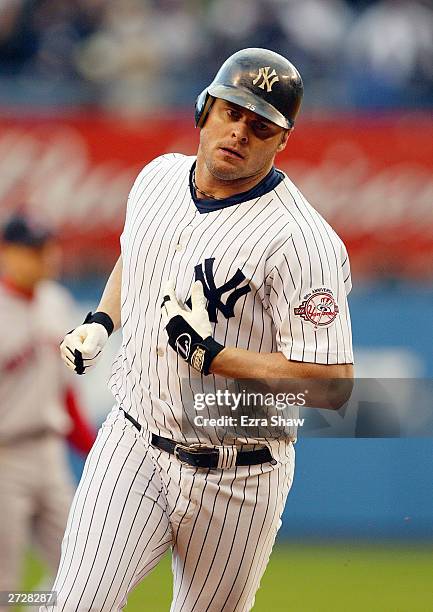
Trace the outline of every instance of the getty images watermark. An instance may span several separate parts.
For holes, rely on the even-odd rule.
[[[241,438],[272,438],[279,439],[299,437],[362,438],[433,438],[433,378],[401,379],[324,379],[238,380],[240,381],[189,379],[182,379],[182,430],[186,439],[195,442],[198,438],[216,440],[220,443]]]
[[[194,393],[194,410],[198,413],[193,418],[194,425],[198,427],[282,427],[302,427],[305,419],[281,414],[271,414],[268,409],[279,411],[285,411],[289,408],[298,408],[306,406],[308,390],[296,393],[272,393],[250,392],[245,390],[234,392],[227,389],[212,392],[200,393]],[[212,409],[224,409],[224,413],[230,410],[230,414],[221,414],[217,416],[207,416],[201,414],[204,410],[208,411]],[[244,412],[246,408],[251,409],[260,409],[262,414],[253,416],[249,413]]]

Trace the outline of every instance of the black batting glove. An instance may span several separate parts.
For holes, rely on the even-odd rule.
[[[170,282],[166,285],[162,307],[162,314],[164,323],[168,336],[169,345],[186,361],[196,370],[206,375],[209,373],[212,360],[225,348],[211,337],[212,329],[206,308],[206,300],[201,282],[197,281],[193,284],[191,296],[192,308],[188,310],[178,302],[175,293],[174,283]]]

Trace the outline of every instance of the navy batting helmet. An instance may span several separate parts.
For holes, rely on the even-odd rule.
[[[286,129],[292,128],[301,104],[303,89],[302,79],[296,68],[284,57],[270,50],[259,48],[246,48],[232,55],[223,64],[212,82],[197,98],[195,110],[195,122],[197,127],[202,127],[209,112],[215,98],[220,98],[250,110],[267,119],[279,126]]]

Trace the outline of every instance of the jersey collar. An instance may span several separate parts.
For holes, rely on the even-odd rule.
[[[196,160],[191,167],[189,175],[189,184],[191,196],[198,211],[203,214],[218,210],[254,199],[256,199],[275,189],[284,178],[284,174],[279,170],[273,167],[267,175],[256,185],[249,190],[220,200],[210,199],[197,199],[193,185],[192,178],[196,165]]]

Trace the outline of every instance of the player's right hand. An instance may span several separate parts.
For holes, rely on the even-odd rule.
[[[112,331],[112,327],[110,327],[111,318],[108,322],[103,318],[104,324],[98,322],[92,321],[92,317],[96,318],[102,313],[95,313],[95,315],[89,313],[86,318],[83,324],[78,327],[67,334],[60,346],[61,357],[67,367],[81,375],[85,373],[98,362],[103,349]],[[104,318],[109,316],[104,313]]]

